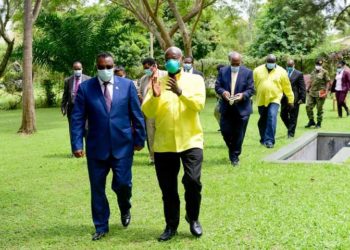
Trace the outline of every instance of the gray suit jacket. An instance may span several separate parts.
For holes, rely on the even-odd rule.
[[[73,108],[74,104],[74,92],[73,94],[74,88],[74,75],[71,76],[65,79],[64,84],[64,90],[62,98],[61,106],[61,110],[64,116],[66,114],[69,116]],[[81,83],[91,78],[92,77],[83,74],[82,77],[82,81]]]
[[[139,93],[142,97],[144,99],[145,95],[146,96],[148,88],[147,89],[150,80],[150,76],[145,75],[139,79],[138,84],[139,89]],[[159,70],[158,68],[158,78],[162,77],[167,75],[167,71]]]

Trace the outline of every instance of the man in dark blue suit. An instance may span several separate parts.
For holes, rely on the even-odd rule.
[[[252,112],[251,97],[254,93],[254,88],[253,75],[251,70],[241,65],[241,55],[236,52],[231,52],[229,55],[229,60],[232,65],[221,68],[215,85],[215,89],[218,95],[222,96],[223,100],[220,111],[221,115],[220,126],[222,135],[229,150],[229,158],[233,167],[239,164],[239,156],[242,150],[242,145],[250,115]]]
[[[132,176],[131,169],[133,158],[134,150],[141,150],[144,146],[145,132],[143,115],[141,111],[136,89],[132,81],[128,79],[115,76],[113,76],[113,70],[114,64],[112,56],[108,53],[102,53],[97,56],[97,64],[98,76],[86,81],[80,85],[75,101],[75,104],[72,115],[72,136],[73,152],[76,157],[84,157],[83,144],[83,137],[85,129],[85,122],[88,121],[88,131],[86,139],[86,151],[91,193],[92,216],[96,231],[92,239],[97,240],[101,239],[109,230],[108,222],[110,213],[109,206],[105,191],[106,178],[111,168],[113,173],[112,188],[116,194],[121,215],[121,221],[124,227],[128,226],[131,218],[130,211],[131,205],[130,200],[131,196]]]

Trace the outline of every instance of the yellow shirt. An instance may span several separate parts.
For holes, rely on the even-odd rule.
[[[203,133],[199,117],[199,112],[204,108],[205,102],[205,85],[202,77],[198,75],[187,73],[181,71],[176,77],[178,85],[182,90],[182,94],[178,96],[167,88],[167,84],[169,77],[165,76],[158,79],[161,87],[161,93],[160,97],[154,97],[152,89],[147,92],[145,99],[142,105],[142,110],[146,117],[155,119],[155,129],[154,152],[181,152],[193,148],[203,148]]]
[[[286,70],[281,67],[277,65],[276,68],[269,72],[264,64],[254,69],[253,73],[255,89],[256,89],[256,101],[258,106],[267,106],[271,103],[275,103],[280,104],[281,99],[284,93],[287,97],[289,103],[294,103],[294,96],[288,76]]]

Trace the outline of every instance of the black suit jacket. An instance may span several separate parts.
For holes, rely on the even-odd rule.
[[[74,75],[71,76],[65,79],[64,84],[64,90],[62,98],[61,106],[61,110],[64,115],[66,114],[69,115],[73,109],[74,103],[74,92],[73,94],[74,88]],[[82,81],[81,83],[85,81],[90,79],[92,77],[83,74],[82,77]]]
[[[291,83],[292,90],[294,94],[294,102],[296,105],[299,101],[300,100],[304,103],[305,103],[306,95],[306,91],[303,73],[297,70],[294,70],[289,78],[289,79]],[[284,94],[283,99],[287,99],[287,98]]]
[[[195,74],[202,76],[204,79],[204,77],[203,73],[195,69],[193,69],[192,73]]]
[[[237,112],[241,117],[251,115],[252,111],[251,97],[255,92],[254,88],[253,71],[241,65],[238,73],[235,87],[234,94],[243,93],[243,100],[234,105],[230,105],[228,101],[223,100],[222,105],[220,107],[220,113],[225,116],[226,113]],[[223,92],[226,91],[231,92],[231,66],[228,66],[221,68],[215,84],[215,90],[218,95],[222,96]]]

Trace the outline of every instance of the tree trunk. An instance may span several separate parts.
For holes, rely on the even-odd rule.
[[[7,44],[7,48],[4,56],[1,62],[0,67],[0,78],[2,77],[5,71],[9,60],[13,51],[14,45],[14,41],[15,41],[14,39],[8,43]]]
[[[24,53],[23,62],[23,79],[22,110],[22,124],[18,132],[26,134],[33,134],[36,130],[36,122],[35,109],[34,94],[32,72],[32,51],[33,25],[32,2],[31,0],[24,0],[24,28],[23,49]]]
[[[187,40],[183,39],[184,47],[184,53],[186,57],[190,57],[194,56],[192,54],[192,42],[191,40],[193,39],[189,39]]]
[[[153,58],[154,58],[154,37],[152,33],[151,32],[149,33],[150,37],[150,57]]]

